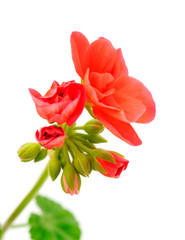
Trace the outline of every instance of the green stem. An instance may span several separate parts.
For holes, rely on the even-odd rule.
[[[73,152],[76,156],[77,155],[80,153],[79,151],[73,142],[68,139],[66,139],[66,142],[68,146]]]
[[[93,118],[96,119],[96,118],[91,107],[87,104],[85,106],[86,109]]]
[[[42,186],[48,177],[48,164],[43,171],[40,176],[31,190],[21,202],[13,212],[7,220],[2,227],[2,233],[3,235],[10,226],[11,228],[12,223],[28,204],[37,194],[39,190]]]
[[[74,144],[80,148],[91,156],[93,157],[92,150],[93,149],[90,149],[82,144],[80,141],[76,140],[73,139]]]
[[[84,130],[84,126],[76,126],[78,127],[74,127],[74,130]]]
[[[10,226],[10,228],[18,228],[25,227],[29,225],[30,224],[27,223],[23,224],[18,224]]]

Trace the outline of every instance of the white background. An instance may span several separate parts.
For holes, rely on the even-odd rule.
[[[64,193],[60,186],[60,178],[53,183],[49,178],[40,193],[54,199],[73,212],[79,221],[83,232],[82,240],[114,240],[134,240],[138,239],[147,240],[185,240],[185,197],[184,193],[185,189],[185,89],[184,85],[185,75],[185,44],[184,27],[185,19],[183,1],[147,0],[108,1],[102,0],[87,1],[77,0],[66,1],[58,0],[48,1],[0,0],[0,134],[1,143],[0,148],[0,223],[4,221],[29,190],[46,164],[46,160],[37,164],[31,163],[21,163],[17,156],[17,150],[23,143],[35,141],[34,136],[35,131],[48,123],[37,115],[34,104],[28,92],[28,87],[36,89],[43,94],[48,90],[53,80],[60,82],[76,79],[79,83],[79,78],[75,72],[71,56],[70,43],[70,33],[75,30],[80,31],[86,35],[90,42],[101,36],[110,39],[116,48],[121,47],[129,70],[130,75],[142,81],[151,91],[155,100],[157,108],[157,114],[155,120],[148,125],[134,124],[135,129],[144,143],[138,147],[133,147],[119,140],[107,131],[102,135],[109,139],[109,143],[101,146],[107,149],[115,150],[125,155],[130,162],[127,171],[123,172],[119,179],[109,179],[94,171],[88,179],[82,179],[81,193],[77,196],[71,196]],[[29,239],[28,229],[8,231],[4,240],[15,239],[24,240]],[[38,211],[33,201],[19,217],[15,223],[24,223],[31,211]],[[84,112],[77,123],[82,124],[91,117]]]

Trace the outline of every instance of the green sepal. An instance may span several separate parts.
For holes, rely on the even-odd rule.
[[[110,153],[103,149],[99,148],[97,149],[95,149],[91,150],[92,154],[95,158],[99,158],[112,163],[116,163],[114,158]]]
[[[76,121],[72,126],[67,128],[66,135],[69,136],[70,136],[72,132],[74,127],[76,126]]]
[[[113,150],[109,151],[110,152],[114,153],[124,158],[126,157],[121,154],[115,151],[111,151]]]
[[[101,165],[98,161],[97,159],[96,161],[96,158],[91,159],[93,160],[93,167],[94,169],[99,171],[100,172],[104,174],[107,174],[107,172],[103,169]]]
[[[46,158],[48,149],[44,148],[42,148],[34,160],[34,162],[37,162],[42,160]]]
[[[48,171],[50,176],[53,182],[56,178],[57,178],[61,170],[61,163],[57,158],[53,158],[52,160],[51,158],[48,164]]]

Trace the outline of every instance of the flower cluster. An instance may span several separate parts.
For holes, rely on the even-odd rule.
[[[33,160],[37,162],[44,159],[49,155],[48,171],[51,178],[54,182],[63,168],[61,179],[61,186],[66,193],[73,194],[78,194],[81,184],[81,176],[86,177],[94,170],[98,171],[105,176],[109,177],[118,178],[123,170],[126,170],[128,162],[122,155],[113,151],[97,148],[96,144],[107,142],[100,134],[106,128],[117,137],[131,145],[136,146],[141,144],[141,140],[131,125],[132,122],[141,123],[148,123],[154,119],[155,115],[155,103],[149,90],[138,80],[128,75],[128,70],[121,49],[115,49],[110,41],[104,38],[100,38],[90,44],[86,37],[81,32],[73,32],[71,35],[71,45],[72,57],[76,71],[81,79],[81,84],[74,81],[64,82],[60,85],[57,81],[53,81],[50,89],[43,96],[37,91],[33,89],[29,89],[32,98],[35,104],[37,112],[40,116],[48,121],[50,125],[37,130],[35,136],[38,143],[28,143],[23,145],[18,151],[18,155],[23,162]],[[76,126],[76,121],[85,107],[93,118],[87,122],[84,126]]]

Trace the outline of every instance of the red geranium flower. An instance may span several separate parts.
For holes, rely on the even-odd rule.
[[[33,100],[35,103],[36,109],[38,113],[42,118],[46,119],[50,122],[57,122],[58,124],[62,124],[66,122],[70,126],[75,122],[82,112],[83,111],[86,99],[84,86],[81,84],[76,83],[73,81],[65,82],[60,85],[59,86],[58,82],[54,81],[51,87],[45,95],[43,96],[42,97],[40,93],[33,89],[29,89],[31,95]]]
[[[147,123],[153,120],[155,116],[155,104],[150,92],[141,82],[134,78],[128,76],[128,71],[122,54],[121,49],[115,49],[109,40],[102,37],[90,44],[85,36],[79,32],[73,32],[71,36],[71,42],[72,56],[75,68],[80,77],[83,79],[83,83],[86,91],[87,101],[90,106],[91,106],[95,116],[108,129],[115,135],[121,139],[132,145],[140,145],[141,141],[130,123],[134,122],[141,123]]]

